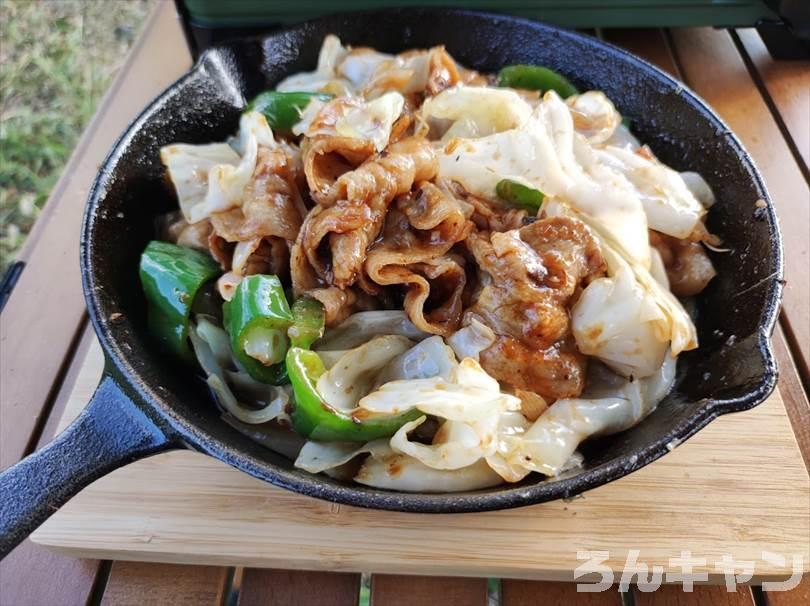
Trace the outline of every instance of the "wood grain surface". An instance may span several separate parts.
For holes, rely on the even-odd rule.
[[[735,592],[728,592],[725,587],[717,586],[694,586],[693,592],[684,592],[680,585],[665,585],[654,592],[647,593],[641,592],[637,587],[634,593],[635,606],[754,606],[754,600],[750,588],[742,586]]]
[[[617,28],[604,30],[603,38],[607,41],[617,45],[651,63],[661,69],[676,77],[680,76],[670,47],[668,43],[665,31],[660,29],[631,29]]]
[[[172,2],[159,2],[149,23],[100,105],[96,115],[80,140],[33,229],[20,256],[26,265],[0,317],[0,343],[5,354],[0,370],[0,468],[6,468],[20,459],[31,445],[30,440],[48,407],[51,396],[58,387],[64,364],[69,361],[85,312],[79,268],[79,244],[80,222],[87,195],[101,162],[125,127],[152,99],[190,66],[191,60]],[[43,344],[47,344],[47,355],[43,355]]]
[[[756,79],[765,87],[767,94],[773,102],[773,113],[783,124],[782,132],[786,139],[793,142],[794,150],[801,158],[806,170],[810,165],[810,60],[789,60],[773,61],[757,32],[753,29],[735,30],[743,47],[744,52],[751,61],[755,70]]]
[[[713,563],[725,553],[759,562],[758,573],[768,578],[786,571],[760,561],[762,544],[777,552],[805,554],[805,566],[810,559],[806,537],[810,531],[810,514],[805,507],[810,495],[808,478],[778,392],[767,402],[748,412],[720,417],[679,448],[648,467],[567,503],[562,501],[513,510],[476,514],[431,516],[374,511],[326,503],[269,486],[204,455],[186,451],[171,452],[134,463],[94,483],[64,507],[33,536],[36,542],[75,554],[97,557],[280,568],[464,576],[493,576],[547,580],[571,580],[578,550],[610,550],[612,555],[606,564],[620,571],[629,549],[639,549],[641,561],[667,566],[669,558],[686,548],[707,558],[707,572],[714,575]],[[95,386],[103,361],[97,344],[92,345],[66,411],[66,419],[78,412]]]
[[[767,606],[807,606],[810,602],[810,575],[805,575],[799,585],[794,590],[783,592],[762,592]]]
[[[371,601],[373,605],[394,606],[425,606],[437,604],[444,606],[487,606],[487,578],[433,577],[419,577],[385,574],[372,576]]]
[[[238,600],[238,606],[289,606],[297,604],[303,604],[339,606],[357,606],[360,583],[360,574],[248,568],[244,570]]]
[[[207,566],[188,566],[173,564],[163,564],[159,566],[137,562],[126,562],[118,561],[113,563],[101,604],[103,606],[163,606],[170,604],[177,606],[220,606],[226,586],[226,569],[221,567]]]
[[[548,582],[530,581],[514,579],[504,579],[501,584],[501,606],[571,605],[582,606],[622,606],[622,597],[615,586],[603,592],[577,592],[575,583]]]
[[[785,406],[807,470],[810,471],[810,403],[797,371],[793,356],[786,343],[781,326],[775,330],[773,341],[774,351],[779,367],[780,374],[779,381],[779,388],[784,400]]]

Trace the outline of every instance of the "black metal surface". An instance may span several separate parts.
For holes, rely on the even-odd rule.
[[[10,297],[11,293],[19,278],[25,266],[25,262],[21,261],[15,261],[8,267],[0,281],[0,313]]]
[[[162,94],[130,127],[109,155],[92,190],[86,212],[82,241],[82,273],[90,317],[108,358],[108,363],[124,380],[133,403],[155,419],[167,435],[261,479],[310,496],[366,507],[419,512],[468,512],[514,507],[575,495],[625,475],[662,456],[720,414],[747,409],[763,401],[775,386],[777,371],[769,343],[781,295],[782,260],[778,226],[771,206],[757,208],[755,201],[768,198],[761,178],[737,138],[692,92],[657,69],[622,50],[588,37],[520,19],[460,11],[405,9],[329,17],[270,35],[266,39],[237,42],[205,52],[194,69]],[[177,206],[172,192],[166,187],[158,154],[161,145],[177,142],[199,143],[223,140],[237,129],[240,111],[246,100],[291,72],[314,68],[322,38],[336,32],[347,44],[372,46],[387,52],[444,43],[451,54],[467,66],[490,72],[510,63],[539,63],[562,71],[579,89],[601,88],[633,122],[635,132],[665,162],[679,170],[698,170],[714,188],[718,201],[710,213],[709,226],[735,252],[713,256],[719,275],[697,301],[700,349],[681,356],[676,387],[653,415],[624,433],[584,445],[585,467],[577,473],[550,480],[535,475],[518,484],[461,494],[401,494],[349,484],[294,469],[290,461],[259,446],[222,422],[201,381],[158,354],[144,334],[144,299],[137,278],[138,257],[153,233],[154,216]]]
[[[51,443],[0,475],[0,492],[3,501],[0,516],[0,557],[3,557],[41,523],[82,488],[118,467],[170,447],[169,440],[128,397],[112,375],[108,374],[103,378],[92,399],[79,417]]]

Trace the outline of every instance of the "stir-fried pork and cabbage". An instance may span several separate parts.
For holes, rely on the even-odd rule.
[[[514,65],[488,76],[462,67],[441,47],[389,55],[367,48],[348,48],[331,35],[325,39],[315,72],[295,74],[247,104],[235,138],[203,145],[174,144],[161,149],[161,158],[178,198],[179,210],[162,220],[160,237],[143,252],[140,271],[152,334],[174,355],[200,366],[227,422],[257,441],[292,458],[301,469],[377,487],[406,491],[460,491],[519,481],[534,471],[551,477],[582,464],[578,446],[587,438],[626,430],[647,416],[672,387],[678,353],[698,347],[696,329],[679,299],[700,293],[715,274],[704,247],[720,244],[703,225],[714,194],[699,174],[675,172],[637,141],[610,100],[600,91],[579,92],[562,76],[542,66]]]

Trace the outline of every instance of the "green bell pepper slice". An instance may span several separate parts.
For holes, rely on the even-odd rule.
[[[391,436],[403,425],[424,415],[417,408],[397,415],[380,416],[362,419],[332,407],[322,399],[317,389],[318,378],[326,371],[320,356],[314,351],[293,347],[287,353],[286,362],[287,370],[294,393],[294,403],[291,415],[292,425],[296,432],[311,439],[321,441],[364,442]]]
[[[190,313],[196,296],[201,287],[221,273],[219,265],[208,255],[199,251],[162,241],[150,241],[142,254],[139,267],[139,275],[142,287],[147,300],[147,323],[150,334],[168,350],[177,356],[188,361],[193,360],[188,338]]]
[[[503,179],[496,184],[496,193],[500,199],[514,206],[528,210],[535,211],[539,210],[544,199],[544,194],[538,190],[508,179]]]
[[[322,101],[327,101],[334,97],[329,94],[304,92],[289,92],[265,91],[254,98],[246,107],[244,111],[257,111],[263,114],[267,120],[270,127],[275,130],[289,131],[300,119],[301,113],[314,97]]]
[[[293,323],[288,330],[288,336],[292,346],[304,349],[310,349],[311,344],[323,336],[325,328],[325,311],[323,305],[317,300],[307,297],[303,297],[296,300],[292,306]]]
[[[232,298],[223,305],[224,326],[230,337],[232,350],[237,360],[252,378],[264,383],[281,384],[287,382],[284,358],[289,344],[287,330],[293,322],[293,317],[285,296],[281,282],[275,275],[253,275],[243,279],[237,288]]]
[[[501,69],[497,76],[497,86],[540,91],[544,93],[549,90],[554,90],[563,98],[578,94],[578,90],[562,75],[546,67],[520,64],[508,66]]]

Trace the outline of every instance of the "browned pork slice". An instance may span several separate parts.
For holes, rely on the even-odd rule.
[[[369,247],[380,234],[389,205],[395,197],[408,192],[415,181],[428,180],[435,176],[437,168],[435,155],[429,143],[422,138],[409,138],[390,145],[388,149],[368,160],[356,169],[340,176],[335,184],[341,199],[331,206],[318,205],[309,212],[299,233],[293,254],[294,262],[292,267],[294,284],[303,284],[312,280],[295,274],[308,271],[301,264],[305,256],[311,270],[324,286],[334,286],[345,289],[357,281]]]
[[[431,183],[422,182],[414,193],[400,197],[387,216],[383,236],[369,252],[364,268],[367,278],[360,282],[365,290],[374,293],[377,286],[401,285],[405,287],[404,309],[413,323],[426,332],[447,336],[459,328],[462,315],[462,297],[466,284],[465,261],[461,255],[450,252],[453,246],[466,238],[473,226],[468,219],[470,208]]]
[[[485,275],[485,284],[469,313],[479,317],[499,335],[494,345],[480,354],[483,368],[498,380],[518,388],[532,391],[550,400],[579,395],[584,385],[585,359],[571,344],[569,311],[580,288],[594,278],[604,274],[605,266],[597,241],[586,226],[576,218],[554,217],[539,220],[518,230],[499,233],[475,233],[468,238],[468,246]]]
[[[684,297],[698,295],[715,276],[716,272],[701,242],[688,239],[678,239],[656,231],[650,230],[650,244],[660,253],[670,285],[671,292],[677,296]]]

